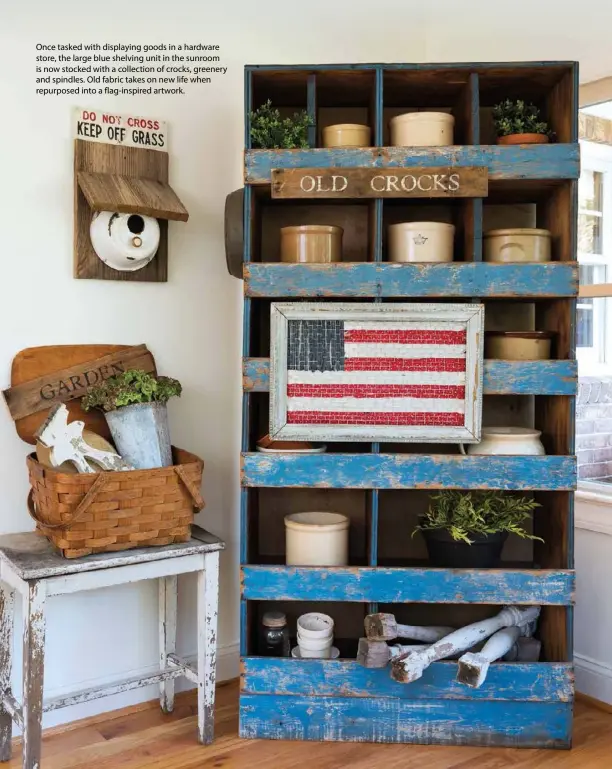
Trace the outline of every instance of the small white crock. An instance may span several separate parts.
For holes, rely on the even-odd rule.
[[[406,222],[388,225],[388,242],[389,262],[452,262],[453,254],[455,227],[450,223],[423,221],[419,222]]]
[[[301,652],[299,646],[295,646],[292,650],[291,654],[293,658],[297,658],[298,659],[303,658],[307,658]],[[338,659],[340,655],[339,648],[332,646],[330,650],[330,654],[328,659]]]
[[[325,512],[304,512],[289,515],[285,517],[286,545],[286,565],[313,566],[342,566],[348,564],[348,533],[350,521],[348,517],[339,513]]]
[[[333,636],[334,626],[334,621],[332,617],[318,612],[310,612],[299,617],[297,621],[297,627],[298,635],[303,638],[316,640],[329,638]]]
[[[470,444],[466,452],[464,445],[460,444],[461,453],[472,455],[526,455],[533,456],[545,454],[545,449],[540,439],[541,431],[529,428],[515,427],[483,427],[481,433],[481,441],[477,444]]]
[[[390,120],[391,146],[447,146],[453,144],[454,118],[451,114],[440,112],[412,112],[399,115]]]

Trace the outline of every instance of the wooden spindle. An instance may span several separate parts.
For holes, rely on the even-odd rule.
[[[491,662],[499,659],[509,652],[516,643],[520,634],[519,626],[504,627],[489,638],[480,652],[466,652],[459,660],[456,680],[472,688],[479,688],[485,681]]]
[[[432,662],[449,657],[453,655],[471,648],[479,642],[486,639],[502,628],[514,625],[522,625],[535,619],[539,615],[540,607],[534,606],[527,607],[507,606],[495,616],[469,625],[454,631],[423,650],[411,653],[406,659],[392,661],[391,670],[391,677],[401,683],[409,683],[419,679]]]
[[[454,628],[442,626],[418,626],[406,625],[397,623],[393,614],[384,613],[366,615],[364,622],[366,636],[368,640],[377,641],[388,641],[401,638],[419,641],[426,643],[433,643],[452,632]]]

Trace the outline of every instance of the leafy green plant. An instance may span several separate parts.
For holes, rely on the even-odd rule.
[[[278,109],[272,107],[271,99],[250,114],[250,134],[253,147],[263,149],[281,149],[308,148],[308,129],[312,124],[306,111],[297,112],[291,117],[282,118]]]
[[[454,540],[472,544],[469,534],[487,535],[503,532],[513,533],[522,538],[542,539],[530,534],[521,525],[540,504],[531,499],[497,491],[482,491],[466,492],[455,490],[444,490],[430,498],[431,502],[429,509],[413,532],[413,536],[419,530],[446,529]]]
[[[543,134],[552,139],[553,134],[550,130],[547,123],[541,119],[539,107],[521,100],[514,101],[506,99],[493,107],[493,117],[496,131],[498,136],[529,133]]]
[[[156,402],[166,403],[172,396],[180,396],[183,386],[177,380],[163,376],[156,377],[141,370],[134,369],[108,378],[98,385],[88,388],[87,393],[81,400],[81,405],[84,411],[88,411],[93,408],[98,408],[105,412],[112,411],[119,408],[133,404]]]

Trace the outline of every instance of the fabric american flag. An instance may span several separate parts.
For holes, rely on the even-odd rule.
[[[290,320],[288,324],[287,353],[287,423],[299,425],[332,425],[463,426],[465,421],[466,348],[466,325],[461,323],[441,322],[416,322],[317,320]]]

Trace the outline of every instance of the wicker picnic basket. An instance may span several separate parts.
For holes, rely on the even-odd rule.
[[[28,508],[39,529],[66,558],[75,558],[95,553],[118,551],[147,546],[160,546],[189,540],[194,513],[205,507],[200,491],[204,462],[195,455],[173,447],[173,466],[146,470],[76,474],[63,473],[40,464],[33,454],[27,458],[31,488],[28,498]]]

